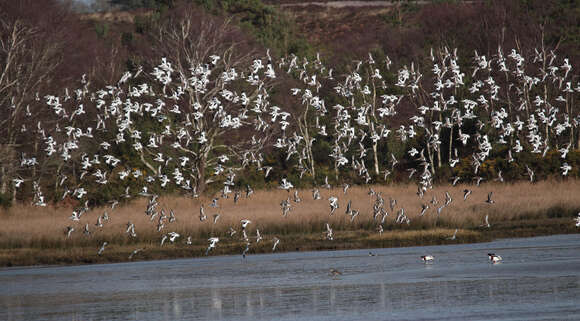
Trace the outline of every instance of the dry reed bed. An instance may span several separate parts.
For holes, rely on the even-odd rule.
[[[174,231],[182,235],[178,242],[183,242],[188,235],[192,237],[194,246],[201,247],[206,245],[208,236],[219,236],[224,242],[228,239],[240,241],[240,219],[249,219],[253,222],[248,228],[249,236],[254,237],[256,229],[260,230],[266,241],[274,236],[311,234],[313,239],[322,241],[325,222],[330,223],[334,230],[336,239],[350,235],[347,231],[367,231],[370,238],[387,238],[394,236],[416,238],[410,231],[437,228],[446,228],[438,231],[448,234],[458,227],[463,234],[465,229],[477,229],[487,214],[492,227],[503,222],[525,219],[542,219],[552,217],[571,217],[580,207],[580,180],[563,181],[544,181],[532,184],[528,182],[519,182],[512,184],[486,183],[478,187],[473,185],[437,186],[427,192],[423,199],[417,198],[415,185],[371,186],[375,192],[381,193],[389,215],[384,225],[385,233],[380,237],[376,231],[378,223],[372,220],[372,206],[376,196],[368,195],[369,187],[351,187],[345,195],[341,188],[320,189],[322,200],[313,200],[311,190],[300,190],[301,203],[292,202],[292,209],[287,217],[282,216],[280,202],[288,197],[293,198],[292,194],[282,190],[257,191],[249,200],[243,197],[235,205],[232,198],[218,200],[219,208],[210,208],[211,197],[195,199],[173,196],[161,197],[159,208],[163,208],[168,216],[170,208],[174,210],[177,221],[166,225],[162,232],[156,232],[157,218],[152,221],[145,214],[147,199],[141,198],[114,209],[107,207],[93,209],[82,216],[80,223],[69,220],[72,208],[51,206],[40,208],[24,205],[17,205],[0,213],[0,249],[24,248],[96,247],[100,242],[107,241],[113,246],[136,245],[143,244],[156,245],[164,233]],[[411,221],[410,225],[394,223],[396,211],[402,207]],[[352,199],[352,207],[361,213],[352,223],[345,213],[346,203]],[[446,190],[451,194],[453,201],[437,218],[436,208],[442,205]],[[338,196],[340,207],[333,215],[329,215],[329,196]],[[111,219],[101,228],[95,226],[98,217],[107,211]],[[136,238],[132,238],[125,232],[128,221],[135,223]],[[201,222],[199,218],[199,208],[203,203],[208,220]],[[425,216],[419,217],[421,204],[428,204],[430,208]],[[75,230],[70,239],[65,239],[66,226],[73,226]],[[463,191],[466,187],[474,191],[467,200],[463,201]],[[389,197],[397,200],[395,211],[391,212],[389,208]],[[485,203],[488,192],[493,192],[494,205]],[[91,233],[88,237],[81,231],[88,222]],[[239,232],[231,239],[227,230],[232,227]],[[437,206],[429,203],[434,195],[438,200]],[[215,225],[212,216],[217,213],[221,215]]]

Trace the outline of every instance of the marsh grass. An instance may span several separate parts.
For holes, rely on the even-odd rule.
[[[170,224],[166,219],[166,228],[157,233],[157,217],[152,222],[145,212],[147,199],[141,198],[114,209],[108,207],[96,208],[83,215],[78,223],[68,219],[73,209],[69,207],[51,206],[41,208],[19,204],[0,212],[0,265],[21,264],[82,263],[124,261],[135,248],[146,248],[137,259],[198,256],[204,254],[208,237],[216,236],[221,239],[213,254],[240,253],[246,245],[241,239],[240,219],[252,220],[246,231],[252,242],[252,253],[271,252],[272,238],[276,236],[282,240],[277,248],[281,251],[400,246],[446,243],[455,228],[459,229],[456,242],[473,242],[508,236],[527,236],[576,232],[571,219],[580,209],[580,180],[562,181],[520,182],[512,184],[489,183],[480,185],[436,186],[421,199],[416,194],[416,185],[372,186],[385,200],[385,207],[389,214],[383,226],[384,232],[381,236],[376,230],[379,223],[372,218],[372,207],[376,196],[368,195],[369,187],[351,187],[345,195],[341,188],[320,189],[322,200],[313,200],[311,190],[300,190],[301,203],[292,202],[292,209],[286,218],[282,216],[279,202],[294,195],[282,190],[258,191],[248,199],[242,197],[236,205],[232,198],[220,199],[218,208],[210,208],[211,196],[195,199],[173,196],[161,197],[159,209],[163,208],[168,216],[171,208],[178,220]],[[160,247],[162,235],[173,230],[181,235],[174,244],[168,242]],[[352,223],[345,213],[346,203],[352,199],[352,208],[361,211]],[[395,223],[396,213],[402,207],[411,221],[409,225]],[[451,194],[454,201],[437,216],[436,208],[443,204],[445,190]],[[340,208],[330,217],[329,196],[338,196]],[[334,230],[334,241],[324,240],[324,233],[327,221]],[[110,219],[102,228],[96,227],[97,220],[107,210]],[[131,237],[125,232],[128,221],[135,224],[136,238]],[[104,240],[109,243],[102,257],[95,254]],[[203,203],[208,220],[201,222],[199,218],[199,208]],[[389,209],[389,197],[398,200],[394,212]],[[419,216],[422,203],[431,207],[423,217]],[[259,244],[254,244],[257,228],[264,238]],[[485,203],[488,192],[493,192],[494,205]],[[462,191],[467,188],[474,191],[465,202]],[[76,229],[67,240],[65,233],[67,225]],[[488,214],[491,228],[480,227]],[[230,226],[238,232],[232,238],[228,231]],[[83,229],[88,222],[90,234],[85,236]],[[220,213],[220,219],[213,225],[213,216]],[[193,243],[186,246],[185,241],[190,235]],[[430,204],[434,195],[438,204]]]

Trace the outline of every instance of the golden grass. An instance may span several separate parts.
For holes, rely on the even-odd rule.
[[[478,187],[471,185],[437,186],[427,192],[423,199],[418,199],[415,185],[371,186],[385,198],[385,207],[389,213],[382,236],[376,232],[377,223],[372,219],[372,207],[375,197],[368,195],[368,187],[351,187],[345,195],[340,187],[330,190],[320,189],[322,200],[313,200],[311,190],[300,190],[301,203],[292,202],[292,209],[286,218],[282,216],[280,201],[293,196],[284,190],[257,191],[249,200],[243,197],[235,205],[232,198],[218,200],[219,208],[210,208],[211,197],[202,197],[198,199],[170,196],[159,198],[159,209],[163,208],[167,214],[173,208],[177,221],[172,223],[167,222],[162,232],[156,232],[157,218],[152,221],[145,214],[147,199],[141,198],[113,210],[108,207],[96,208],[83,215],[80,222],[73,222],[69,218],[73,208],[53,206],[41,208],[21,204],[0,212],[0,249],[4,249],[0,256],[0,260],[7,261],[15,249],[22,249],[22,253],[36,249],[52,249],[59,250],[58,256],[94,254],[103,241],[109,242],[106,252],[112,252],[115,248],[124,255],[138,247],[161,250],[159,243],[163,234],[174,231],[180,234],[177,247],[187,247],[183,243],[187,236],[192,236],[193,245],[188,246],[202,252],[210,236],[220,236],[218,247],[238,250],[240,246],[240,219],[248,219],[252,221],[248,228],[248,236],[255,237],[255,232],[258,228],[265,239],[260,251],[268,251],[272,237],[276,236],[286,241],[280,245],[281,249],[294,250],[293,242],[302,249],[333,248],[331,241],[323,241],[324,223],[329,222],[334,230],[335,241],[343,242],[343,249],[350,240],[354,246],[376,245],[381,246],[411,245],[403,240],[443,239],[457,228],[461,230],[458,235],[469,236],[469,240],[476,240],[474,233],[484,229],[479,227],[487,214],[492,227],[488,230],[513,228],[521,220],[537,220],[538,227],[545,219],[560,218],[559,224],[565,224],[580,208],[580,180],[563,181],[519,182],[512,184],[488,183]],[[395,224],[396,211],[402,207],[412,222],[408,225]],[[437,217],[436,208],[443,204],[445,190],[454,198],[452,204],[442,210],[441,215]],[[360,215],[351,223],[349,216],[345,214],[346,203],[350,200],[353,208],[360,211]],[[333,215],[329,215],[329,196],[338,196],[340,207]],[[111,219],[101,229],[95,226],[98,217],[107,211]],[[132,238],[124,232],[128,221],[135,223],[136,238]],[[203,203],[208,219],[202,223],[199,218],[199,208]],[[398,201],[395,213],[391,212],[388,205],[390,196]],[[421,204],[429,204],[430,208],[425,216],[419,217]],[[466,187],[474,191],[467,200],[463,201],[463,191]],[[76,229],[68,240],[65,235],[67,225]],[[495,204],[486,204],[487,193],[492,191]],[[88,237],[81,231],[88,222],[91,233]],[[232,227],[239,232],[233,237],[229,237],[227,230]],[[221,214],[217,224],[213,224],[212,216],[216,213]],[[433,206],[430,202],[434,195],[439,203]],[[552,233],[571,232],[567,228]],[[175,248],[175,244],[163,247]],[[314,245],[303,244],[312,241]],[[80,248],[87,249],[78,253]]]

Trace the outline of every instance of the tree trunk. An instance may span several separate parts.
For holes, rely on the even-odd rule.
[[[205,161],[203,158],[198,162],[197,167],[197,176],[196,189],[197,193],[201,194],[205,190],[206,186],[205,177]]]
[[[450,129],[449,146],[449,155],[448,160],[451,160],[452,158],[452,150],[453,134],[453,127],[454,129],[453,125]]]
[[[378,175],[379,175],[379,169],[378,156],[377,147],[378,143],[376,142],[374,142],[373,145],[374,162],[375,174]]]
[[[4,166],[1,166],[0,171],[1,184],[0,187],[0,194],[5,194],[7,191],[7,182],[8,180],[6,176],[6,170]]]
[[[434,174],[435,174],[434,160],[433,157],[429,143],[426,144],[428,156],[431,166],[431,173]]]

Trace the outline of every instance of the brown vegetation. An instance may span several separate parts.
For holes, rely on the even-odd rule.
[[[563,182],[547,181],[532,184],[525,182],[510,184],[489,183],[478,187],[470,185],[439,186],[429,191],[422,200],[417,197],[414,186],[371,186],[384,197],[389,215],[384,225],[385,232],[381,235],[375,230],[379,223],[372,219],[372,207],[375,197],[368,195],[367,187],[353,187],[344,195],[341,188],[321,189],[322,200],[314,201],[309,190],[298,191],[303,202],[292,204],[292,209],[287,217],[282,217],[279,202],[293,195],[281,190],[258,191],[248,199],[242,197],[236,206],[231,199],[220,199],[218,208],[210,208],[211,198],[162,197],[160,205],[168,216],[170,209],[174,210],[177,221],[167,224],[161,233],[156,231],[157,217],[152,221],[144,213],[147,201],[143,198],[112,210],[108,207],[94,209],[83,215],[80,222],[73,222],[67,219],[73,208],[56,206],[45,208],[17,205],[0,213],[2,224],[0,228],[0,265],[59,264],[125,261],[134,249],[145,248],[135,259],[147,259],[201,256],[207,246],[207,238],[214,235],[221,239],[214,254],[230,254],[241,253],[246,244],[241,238],[240,219],[248,219],[252,221],[247,230],[252,243],[250,253],[270,252],[274,235],[282,240],[277,250],[309,250],[381,247],[485,241],[498,237],[527,236],[576,232],[571,218],[580,210],[580,181],[572,180]],[[404,208],[411,221],[409,225],[393,223],[396,215],[388,209],[389,196],[397,200],[396,210]],[[173,244],[168,242],[160,247],[162,235],[174,230],[182,236]],[[451,194],[453,201],[437,218],[436,207],[443,205],[445,190]],[[330,217],[328,198],[332,195],[338,197],[340,208]],[[345,211],[347,201],[351,199],[353,208],[361,213],[351,222]],[[325,240],[323,234],[326,221],[334,230],[334,241]],[[94,226],[97,220],[106,210],[111,218],[102,228]],[[133,238],[125,233],[127,221],[134,223],[137,237]],[[199,218],[199,208],[203,203],[208,220],[201,222]],[[103,241],[110,242],[102,256],[96,254]],[[464,202],[462,193],[465,188],[473,189],[473,194]],[[431,207],[423,217],[418,216],[423,203]],[[257,228],[264,238],[259,244],[254,244]],[[456,241],[447,240],[455,228],[459,229]],[[486,215],[489,215],[490,228],[480,227]],[[67,240],[65,233],[67,225],[76,229]],[[494,204],[485,203],[489,191],[493,191]],[[89,224],[90,236],[83,233],[84,224]],[[232,237],[228,236],[230,226],[238,232]],[[438,201],[437,206],[429,203],[434,195]],[[213,216],[220,213],[220,219],[213,225]],[[193,244],[186,246],[185,241],[189,235]]]

